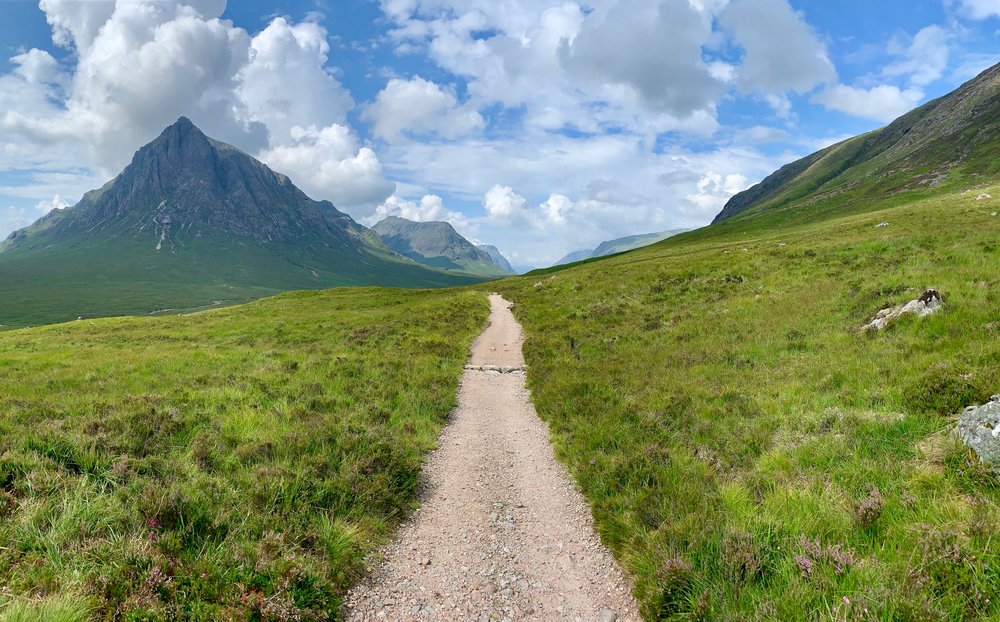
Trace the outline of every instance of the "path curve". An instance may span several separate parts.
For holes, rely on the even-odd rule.
[[[352,589],[345,602],[344,618],[351,621],[527,621],[636,622],[640,619],[629,586],[617,564],[595,534],[589,507],[549,445],[548,426],[538,418],[525,385],[522,331],[505,300],[492,294],[490,324],[472,346],[472,357],[462,377],[457,408],[425,465],[422,505],[401,529],[395,541],[383,550],[384,560],[363,583]]]

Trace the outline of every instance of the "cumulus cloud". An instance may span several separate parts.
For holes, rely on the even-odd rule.
[[[832,109],[863,118],[867,118],[882,122],[889,122],[911,110],[924,96],[923,90],[915,89],[903,90],[895,86],[887,85],[876,86],[868,89],[839,84],[826,89],[814,97],[814,101]]]
[[[701,177],[697,184],[697,191],[688,195],[687,198],[698,210],[703,212],[720,211],[727,200],[737,193],[747,189],[749,185],[747,177],[741,174],[722,174],[710,172]]]
[[[365,110],[364,117],[373,123],[373,134],[392,142],[401,139],[405,133],[416,136],[436,135],[450,140],[485,127],[485,121],[478,111],[470,104],[460,106],[454,93],[418,76],[410,80],[391,79],[372,104]]]
[[[732,0],[719,16],[720,25],[730,33],[744,52],[743,60],[735,70],[735,80],[744,93],[759,89],[765,93],[806,92],[819,85],[836,79],[836,71],[823,44],[809,26],[801,14],[795,11],[786,0]]]
[[[309,128],[293,127],[291,131],[292,142],[266,150],[261,154],[262,160],[277,171],[287,174],[301,188],[314,196],[327,197],[336,205],[349,206],[361,214],[369,212],[395,192],[395,184],[385,180],[383,168],[374,151],[368,147],[359,147],[356,137],[350,128],[343,125],[335,124],[325,128]]]
[[[702,46],[711,34],[711,20],[697,10],[686,0],[620,0],[598,8],[587,15],[575,37],[562,43],[560,50],[561,60],[570,72],[585,80],[591,80],[603,85],[619,85],[633,90],[650,108],[681,117],[690,115],[713,104],[723,89],[702,58]]]
[[[325,127],[345,121],[346,113],[354,107],[354,102],[350,95],[326,68],[329,51],[325,30],[315,22],[291,23],[279,16],[250,41],[249,61],[239,70],[237,91],[246,107],[249,118],[264,124],[271,133],[271,141],[284,142],[291,138],[292,127],[310,125]]]
[[[226,0],[120,0],[116,2],[81,2],[73,0],[41,0],[40,6],[52,28],[53,42],[74,52],[62,66],[50,53],[35,48],[12,57],[13,71],[0,76],[0,129],[5,139],[0,148],[0,170],[72,170],[88,180],[96,169],[104,179],[118,172],[130,159],[135,149],[152,139],[179,116],[188,116],[208,134],[261,157],[271,158],[318,197],[337,201],[340,207],[375,206],[392,193],[392,184],[384,179],[380,162],[372,150],[362,147],[346,124],[346,114],[355,103],[327,66],[330,50],[325,29],[313,22],[293,23],[279,16],[255,37],[221,17]]]
[[[511,187],[507,186],[495,185],[483,196],[483,206],[489,220],[507,225],[529,218],[526,211],[527,200],[513,191]]]
[[[64,209],[70,205],[62,200],[60,196],[56,193],[51,200],[41,200],[35,207],[35,211],[45,214],[57,209]]]
[[[442,69],[466,80],[469,99],[479,108],[499,104],[518,113],[525,128],[547,131],[571,129],[597,133],[610,126],[642,132],[676,131],[710,133],[717,128],[714,104],[725,88],[701,58],[701,45],[711,33],[711,16],[692,7],[688,0],[608,0],[585,10],[579,4],[562,0],[517,0],[501,3],[484,0],[414,0],[405,2],[382,2],[383,10],[394,26],[389,36],[400,52],[423,52]]]

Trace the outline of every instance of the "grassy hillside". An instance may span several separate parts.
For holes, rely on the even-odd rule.
[[[924,185],[891,197],[854,195],[850,203],[820,199],[797,211],[773,210],[761,216],[739,218],[617,257],[490,284],[515,302],[515,313],[526,327],[530,386],[540,414],[550,423],[555,444],[593,506],[601,534],[633,576],[648,620],[998,620],[1000,609],[1000,480],[950,435],[958,412],[1000,391],[1000,258],[998,201],[975,201],[980,192],[1000,196],[1000,187],[975,171],[955,174],[934,189]],[[928,286],[942,291],[947,307],[926,319],[905,319],[876,335],[858,330],[881,309],[914,299]]]
[[[78,240],[51,250],[9,250],[0,257],[0,325],[28,326],[86,318],[123,315],[143,315],[168,309],[187,310],[220,303],[233,304],[296,289],[314,289],[375,284],[398,287],[446,287],[482,281],[474,276],[447,274],[379,253],[377,249],[329,248],[300,248],[291,244],[268,244],[242,243],[231,238],[204,239],[177,254],[155,251],[153,247],[136,239]]]
[[[791,217],[816,213],[824,209],[851,203],[895,200],[900,193],[906,194],[945,185],[955,187],[970,177],[994,179],[1000,172],[1000,69],[999,63],[955,91],[909,112],[882,129],[841,142],[783,167],[760,183],[732,198],[716,218],[716,222],[780,211]]]
[[[62,322],[81,317],[142,315],[167,309],[187,309],[235,303],[290,290],[319,289],[345,285],[423,288],[456,286],[481,281],[481,277],[458,275],[416,264],[390,252],[378,237],[327,201],[312,201],[288,179],[235,147],[210,139],[183,116],[153,141],[139,149],[128,166],[105,186],[85,194],[76,205],[47,214],[29,227],[16,231],[0,244],[0,325],[23,326]]]
[[[422,454],[431,447],[452,405],[471,338],[482,330],[489,308],[483,295],[470,291],[409,292],[372,289],[342,289],[324,292],[301,292],[187,317],[93,320],[0,334],[0,550],[0,620],[326,620],[335,615],[343,589],[357,575],[362,557],[380,542],[412,504]]]

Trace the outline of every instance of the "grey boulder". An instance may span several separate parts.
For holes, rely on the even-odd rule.
[[[1000,395],[996,395],[989,403],[982,406],[967,408],[960,418],[957,432],[962,441],[976,452],[980,459],[985,463],[1000,467]]]

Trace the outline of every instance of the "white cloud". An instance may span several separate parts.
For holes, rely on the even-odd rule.
[[[741,174],[724,174],[709,172],[701,177],[697,184],[697,190],[686,197],[699,210],[703,212],[718,212],[733,195],[747,189],[750,185],[746,176]]]
[[[506,225],[527,219],[527,200],[513,191],[511,187],[507,186],[495,185],[483,196],[483,206],[489,220]]]
[[[766,93],[777,94],[791,91],[804,93],[819,85],[836,80],[836,71],[823,44],[809,26],[802,15],[794,10],[786,0],[732,0],[719,16],[720,25],[732,35],[736,42],[744,51],[744,57],[735,71],[736,82],[744,92],[760,90]]]
[[[56,209],[63,209],[70,206],[57,195],[50,199],[40,201],[31,209],[25,207],[9,206],[0,212],[0,230],[11,231],[29,226],[39,218]],[[0,237],[0,242],[4,238]]]
[[[837,110],[858,117],[867,118],[882,122],[889,122],[914,108],[924,96],[923,90],[915,89],[903,90],[895,86],[883,85],[867,89],[839,84],[828,88],[814,96],[813,100],[831,109]]]
[[[547,131],[569,129],[598,133],[611,126],[645,133],[671,131],[707,133],[717,130],[714,104],[725,88],[701,59],[701,45],[711,32],[711,17],[694,10],[687,0],[606,0],[584,10],[579,4],[562,0],[515,0],[501,3],[484,0],[415,0],[407,2],[382,2],[383,10],[395,26],[389,36],[399,52],[404,46],[406,53],[422,51],[442,69],[466,80],[470,102],[479,109],[497,104],[519,113],[523,127]]]
[[[51,200],[42,200],[35,206],[35,210],[42,215],[44,215],[55,209],[64,209],[70,205],[62,200],[58,194],[55,194]]]
[[[30,84],[50,84],[63,81],[65,77],[60,68],[58,62],[49,52],[37,49],[32,49],[9,59],[17,66],[15,72]]]
[[[899,61],[888,65],[882,71],[883,75],[892,78],[906,77],[913,88],[922,88],[942,77],[948,66],[950,47],[951,33],[940,26],[934,25],[921,29],[908,43],[895,39],[889,43],[889,52],[902,58]]]
[[[382,165],[372,149],[359,146],[355,136],[349,127],[335,124],[325,128],[305,128],[295,127],[291,129],[292,143],[268,149],[260,155],[262,160],[274,169],[289,176],[295,184],[314,197],[328,198],[336,205],[354,210],[361,214],[369,213],[395,191],[395,184],[385,180]]]
[[[332,124],[345,122],[346,113],[354,107],[354,102],[350,95],[325,67],[329,52],[325,30],[316,23],[306,22],[292,25],[284,18],[278,17],[251,40],[248,63],[239,70],[237,91],[246,107],[250,120],[262,122],[270,130],[272,142],[283,143],[289,141],[293,126],[309,126],[326,127]]]
[[[897,59],[883,67],[877,74],[866,79],[867,85],[851,85],[838,84],[830,86],[813,97],[813,102],[857,117],[889,122],[914,108],[925,96],[925,87],[943,77],[948,67],[953,34],[941,26],[933,25],[924,28],[911,37],[898,35],[889,42],[886,52]],[[904,86],[889,84],[870,84],[874,80],[901,82]]]
[[[586,17],[575,37],[561,44],[560,53],[563,64],[573,74],[584,80],[596,81],[600,85],[622,86],[634,91],[649,108],[678,117],[685,117],[712,106],[723,90],[722,84],[712,74],[702,58],[702,46],[711,34],[711,20],[697,10],[686,0],[620,0],[597,8]]]
[[[437,135],[447,139],[452,139],[483,128],[485,124],[483,117],[469,104],[459,105],[455,94],[418,76],[410,80],[392,79],[378,95],[375,101],[365,110],[364,117],[372,122],[374,135],[390,141],[400,140],[404,134],[419,136]]]
[[[1000,0],[957,0],[957,4],[961,12],[972,19],[981,20],[993,17],[1000,17]]]

